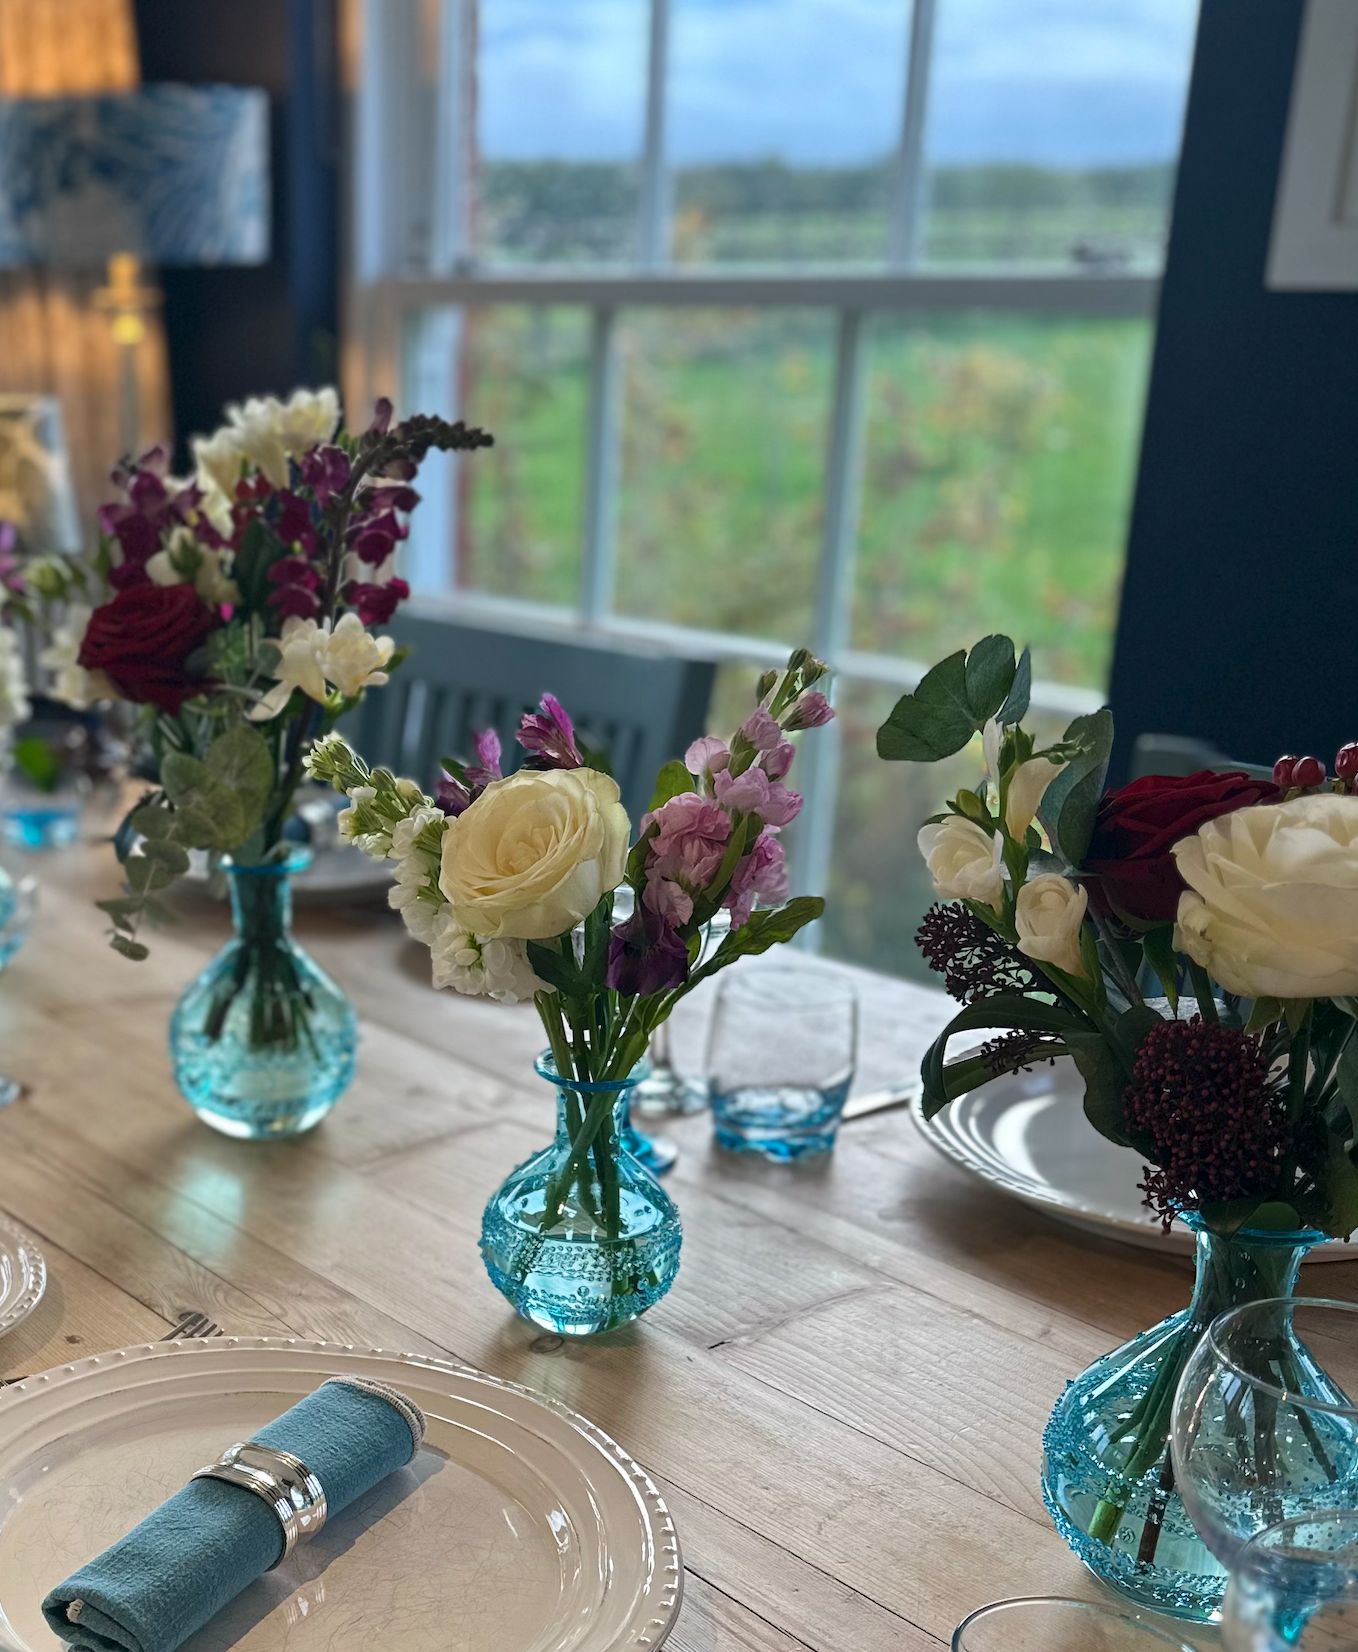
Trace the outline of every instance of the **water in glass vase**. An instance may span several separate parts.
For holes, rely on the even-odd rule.
[[[311,1128],[327,1114],[354,1077],[357,1019],[348,998],[292,938],[289,876],[297,861],[228,867],[235,935],[181,996],[170,1025],[170,1048],[176,1083],[201,1120],[228,1135],[249,1140],[291,1136]]]
[[[584,1335],[615,1328],[641,1315],[667,1292],[678,1270],[682,1233],[678,1210],[655,1176],[623,1146],[628,1096],[643,1073],[639,1068],[626,1080],[604,1083],[558,1080],[549,1053],[538,1059],[537,1072],[556,1087],[558,1121],[555,1142],[515,1170],[485,1206],[480,1247],[490,1280],[525,1319],[562,1335]],[[581,1155],[574,1146],[592,1106],[605,1114],[593,1146]]]
[[[1197,1233],[1197,1277],[1190,1305],[1097,1361],[1069,1384],[1053,1410],[1044,1437],[1042,1484],[1045,1503],[1060,1534],[1095,1574],[1137,1604],[1186,1619],[1214,1622],[1219,1616],[1227,1574],[1190,1522],[1175,1484],[1169,1446],[1174,1395],[1184,1369],[1205,1329],[1218,1314],[1241,1303],[1292,1294],[1303,1255],[1325,1236],[1313,1231],[1278,1233],[1244,1230],[1228,1239],[1205,1230],[1195,1214],[1186,1217]]]

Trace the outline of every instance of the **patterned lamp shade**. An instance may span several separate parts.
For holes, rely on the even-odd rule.
[[[95,268],[117,252],[162,265],[259,264],[269,256],[268,110],[266,93],[256,88],[151,84],[132,92],[99,96],[0,100],[0,266],[36,265],[66,269]]]

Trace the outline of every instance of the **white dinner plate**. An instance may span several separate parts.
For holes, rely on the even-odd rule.
[[[679,1609],[683,1572],[674,1524],[652,1480],[611,1440],[582,1417],[523,1388],[443,1361],[302,1341],[220,1338],[159,1343],[102,1354],[23,1380],[0,1395],[0,1644],[6,1652],[54,1652],[60,1645],[39,1612],[44,1593],[114,1541],[185,1484],[192,1472],[296,1403],[332,1374],[355,1373],[398,1386],[426,1412],[429,1433],[414,1461],[329,1521],[319,1536],[251,1586],[184,1645],[189,1652],[562,1652],[648,1652],[666,1639]]]
[[[1189,1255],[1194,1243],[1192,1234],[1177,1221],[1166,1236],[1141,1200],[1142,1158],[1104,1138],[1083,1117],[1083,1081],[1069,1057],[1024,1074],[1006,1075],[963,1096],[926,1122],[920,1100],[913,1101],[911,1111],[924,1137],[950,1160],[992,1185],[1057,1218],[1103,1235],[1148,1248]],[[1342,1261],[1358,1256],[1358,1245],[1332,1242],[1314,1248],[1307,1259],[1314,1262]]]
[[[0,1215],[0,1335],[14,1328],[32,1312],[43,1296],[47,1280],[45,1259],[33,1239],[4,1217]]]

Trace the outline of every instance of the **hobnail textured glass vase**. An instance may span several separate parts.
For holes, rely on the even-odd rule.
[[[1206,1328],[1217,1315],[1238,1304],[1293,1294],[1302,1258],[1326,1236],[1316,1231],[1274,1232],[1243,1230],[1227,1240],[1206,1230],[1194,1216],[1184,1218],[1196,1231],[1196,1279],[1191,1304],[1097,1361],[1069,1385],[1055,1406],[1044,1435],[1042,1487],[1046,1505],[1060,1534],[1095,1574],[1135,1603],[1185,1619],[1210,1622],[1218,1616],[1228,1576],[1196,1532],[1175,1489],[1169,1444],[1173,1400],[1183,1369]]]
[[[522,1317],[559,1334],[583,1335],[615,1328],[638,1317],[667,1293],[678,1271],[682,1232],[678,1210],[655,1176],[624,1147],[628,1100],[645,1067],[620,1082],[598,1083],[559,1079],[549,1052],[537,1060],[536,1071],[557,1089],[557,1128],[554,1143],[515,1170],[486,1204],[480,1249],[491,1280]],[[604,1113],[593,1146],[580,1153],[573,1147],[591,1110]]]
[[[357,1017],[348,998],[292,938],[289,863],[228,867],[235,935],[184,992],[170,1022],[170,1048],[176,1083],[201,1120],[223,1133],[246,1140],[299,1135],[327,1114],[354,1077]]]

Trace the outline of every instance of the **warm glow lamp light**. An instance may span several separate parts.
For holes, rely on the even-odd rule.
[[[126,452],[135,448],[138,437],[136,352],[145,332],[144,316],[157,295],[141,284],[141,263],[202,266],[262,264],[269,256],[268,110],[266,93],[256,88],[154,84],[124,93],[79,97],[0,99],[0,267],[33,265],[59,269],[108,268],[107,284],[95,299],[110,314],[113,336],[122,349],[122,430]]]

